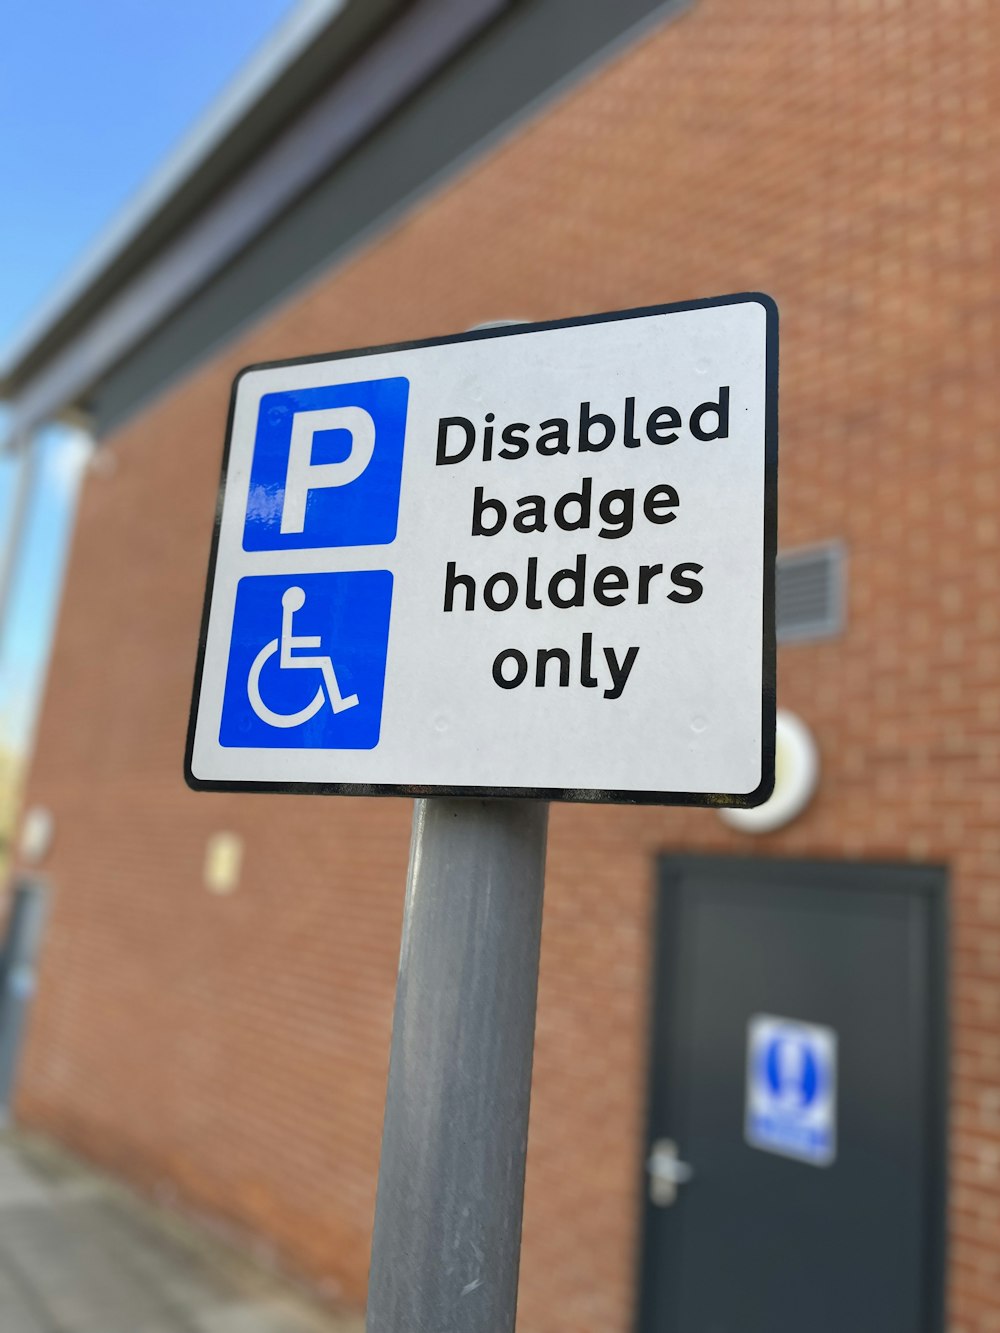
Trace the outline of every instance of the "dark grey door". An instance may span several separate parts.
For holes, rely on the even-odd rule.
[[[869,865],[684,858],[663,864],[660,881],[648,1157],[639,1326],[643,1333],[935,1333],[943,1327],[942,1302],[946,1072],[944,1053],[944,879],[941,871]],[[747,1084],[777,1105],[779,1132],[769,1147],[748,1143]],[[828,1134],[795,1128],[806,1102],[818,1107],[826,1081]],[[783,1044],[768,1035],[784,1029],[794,1036]]]

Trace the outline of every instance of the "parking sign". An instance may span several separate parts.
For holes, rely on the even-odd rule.
[[[247,552],[390,544],[396,536],[408,390],[406,378],[393,377],[380,380],[288,390],[263,395],[259,404],[242,545]]]
[[[186,774],[193,787],[380,794],[482,794],[750,806],[767,798],[773,779],[774,719],[773,579],[776,459],[776,312],[768,297],[750,294],[553,323],[484,330],[449,338],[248,368],[234,388],[189,735]]]

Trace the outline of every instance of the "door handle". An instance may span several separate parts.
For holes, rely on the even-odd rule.
[[[678,1186],[688,1182],[695,1176],[691,1165],[679,1159],[677,1145],[672,1139],[662,1138],[654,1141],[646,1166],[649,1177],[649,1199],[655,1205],[661,1207],[671,1206],[676,1202]]]

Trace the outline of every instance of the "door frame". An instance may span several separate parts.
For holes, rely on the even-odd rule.
[[[927,1131],[923,1154],[927,1181],[923,1276],[925,1318],[918,1333],[944,1333],[946,1322],[948,1169],[948,1114],[950,1097],[949,1006],[948,876],[945,866],[859,860],[824,860],[688,854],[670,854],[657,857],[650,963],[650,1010],[647,1075],[647,1105],[641,1161],[636,1333],[674,1333],[674,1329],[652,1329],[656,1260],[651,1251],[654,1217],[663,1222],[662,1212],[649,1201],[646,1161],[653,1138],[662,1132],[675,1072],[656,1056],[661,1049],[676,1049],[674,1025],[674,992],[678,969],[669,965],[672,951],[680,947],[680,888],[698,877],[727,875],[750,886],[780,885],[808,873],[813,885],[831,890],[877,888],[913,895],[921,902],[927,924],[926,978],[927,1030]]]

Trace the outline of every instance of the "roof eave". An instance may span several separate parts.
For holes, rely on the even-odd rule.
[[[367,39],[404,0],[309,0],[301,0],[286,20],[222,93],[137,194],[99,236],[77,264],[0,355],[0,397],[15,396],[45,360],[101,307],[182,223],[187,200],[190,212],[231,174],[234,162],[245,162],[276,130],[275,120],[286,100],[279,93],[295,80],[307,58],[313,56],[313,65],[329,71]],[[274,115],[264,113],[273,104]]]

